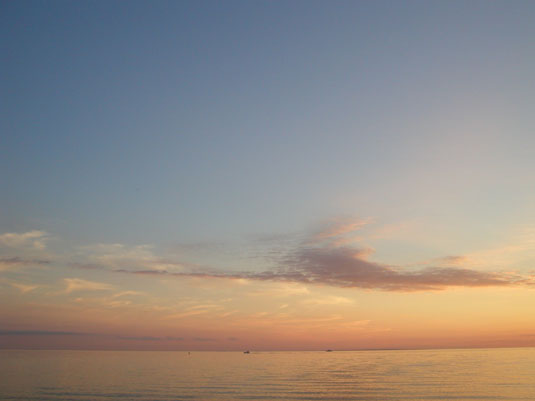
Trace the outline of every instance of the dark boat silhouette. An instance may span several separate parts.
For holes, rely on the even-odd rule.
[[[333,352],[333,350],[331,349],[327,349],[326,352]]]
[[[251,351],[247,350],[242,353],[246,354],[250,354],[250,352]]]

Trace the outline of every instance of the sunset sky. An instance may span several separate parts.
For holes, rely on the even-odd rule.
[[[531,1],[250,1],[134,2],[5,1],[0,8],[1,73],[0,151],[0,348],[255,350],[535,346],[535,3]]]

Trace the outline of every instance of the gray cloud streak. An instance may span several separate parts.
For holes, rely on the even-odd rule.
[[[118,273],[152,276],[162,276],[231,279],[244,279],[270,281],[279,281],[387,291],[420,291],[441,290],[451,287],[477,287],[535,285],[535,281],[532,277],[509,273],[491,272],[463,268],[461,264],[466,259],[462,256],[450,256],[435,260],[434,265],[418,269],[404,269],[369,261],[368,257],[372,250],[368,248],[357,248],[347,245],[347,239],[369,223],[370,219],[335,219],[314,232],[293,237],[276,237],[268,240],[275,242],[269,257],[274,267],[260,272],[231,272],[191,265],[187,271],[174,272],[163,269],[147,269],[139,270],[127,268],[110,269]],[[110,270],[108,266],[99,265],[101,269]],[[97,268],[94,264],[88,268]]]
[[[284,258],[283,267],[258,273],[250,272],[235,273],[191,272],[172,273],[164,270],[156,271],[149,270],[137,271],[115,270],[117,272],[141,275],[233,279],[243,279],[293,282],[353,288],[372,289],[387,291],[401,291],[408,292],[413,291],[442,290],[449,287],[480,287],[526,285],[534,283],[523,276],[493,272],[487,272],[455,267],[428,267],[417,270],[399,270],[386,265],[368,261],[362,258],[367,254],[366,250],[357,250],[353,248],[303,248]]]
[[[82,336],[95,335],[90,333],[86,333],[63,331],[55,331],[33,330],[0,330],[0,336]]]
[[[12,266],[21,265],[25,266],[28,265],[45,265],[50,264],[50,260],[34,259],[25,259],[18,257],[10,257],[8,258],[0,258],[0,264],[7,265],[14,265]]]

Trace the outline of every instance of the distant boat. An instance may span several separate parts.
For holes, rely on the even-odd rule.
[[[247,350],[242,353],[246,354],[250,354],[250,352],[251,351]]]
[[[333,350],[331,349],[327,349],[326,352],[333,352]]]

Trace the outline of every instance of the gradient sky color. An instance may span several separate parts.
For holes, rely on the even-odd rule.
[[[527,1],[361,2],[334,1],[116,2],[19,1],[1,3],[0,41],[2,45],[0,131],[0,347],[112,349],[326,349],[535,346],[535,120],[533,109],[535,102],[535,3]]]

